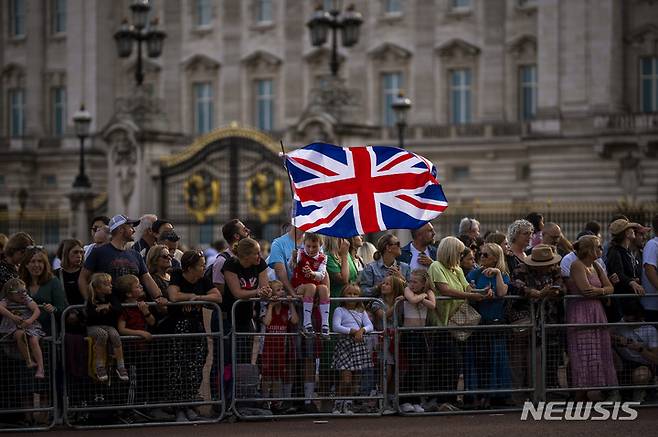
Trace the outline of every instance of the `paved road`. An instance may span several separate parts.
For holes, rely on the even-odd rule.
[[[467,437],[482,436],[527,437],[534,435],[545,437],[564,437],[571,436],[594,437],[618,437],[622,436],[649,437],[658,435],[658,408],[639,409],[639,417],[636,421],[574,422],[523,422],[519,420],[520,413],[508,413],[504,415],[484,415],[434,416],[409,418],[401,417],[328,419],[328,423],[316,424],[313,419],[304,419],[273,421],[226,423],[213,425],[156,427],[91,431],[56,430],[41,435],[48,437],[72,437],[92,434],[96,437],[131,437],[154,436],[161,437],[184,436],[204,437],[231,436],[257,436],[261,437],[280,436],[287,436],[291,437],[316,435],[341,437],[354,436],[378,437],[383,436],[406,437],[427,437],[434,436]],[[27,434],[12,434],[21,437]]]

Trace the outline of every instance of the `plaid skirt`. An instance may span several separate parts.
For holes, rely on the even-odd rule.
[[[349,371],[359,370],[373,367],[372,357],[365,342],[356,342],[352,337],[344,336],[339,339],[335,346],[332,365],[334,369],[339,370],[351,370]]]

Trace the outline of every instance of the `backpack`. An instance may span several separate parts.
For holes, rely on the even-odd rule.
[[[215,262],[217,262],[217,258],[222,257],[227,261],[232,257],[228,252],[225,251],[218,254],[216,260],[209,266],[205,269],[204,274],[204,280],[206,280],[212,283],[213,269]]]

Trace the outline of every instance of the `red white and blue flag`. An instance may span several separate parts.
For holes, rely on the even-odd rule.
[[[294,203],[293,214],[293,224],[303,231],[313,232],[336,237],[347,237],[391,229],[416,229],[441,214],[449,205],[438,180],[436,168],[430,161],[417,154],[399,148],[380,146],[354,147],[343,147],[322,143],[313,143],[285,155],[287,167],[292,182]]]

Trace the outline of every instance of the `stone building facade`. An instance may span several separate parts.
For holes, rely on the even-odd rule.
[[[50,216],[40,231],[47,244],[70,232],[71,205],[67,199],[78,168],[78,141],[73,134],[72,115],[82,102],[93,116],[92,137],[88,143],[87,166],[95,194],[94,210],[135,215],[153,211],[163,214],[161,173],[163,159],[184,152],[187,145],[231,123],[251,127],[292,148],[320,139],[347,145],[398,144],[389,104],[400,89],[412,100],[404,146],[435,161],[451,206],[539,203],[645,204],[658,201],[658,0],[355,0],[355,7],[363,16],[359,42],[352,48],[339,47],[339,79],[329,77],[329,49],[312,47],[306,23],[318,2],[309,0],[151,0],[152,15],[167,34],[162,57],[145,60],[146,78],[142,90],[134,90],[135,56],[119,60],[112,37],[124,16],[130,15],[129,0],[8,0],[2,3],[0,45],[0,220],[6,232],[15,231],[17,217],[24,222]]]

